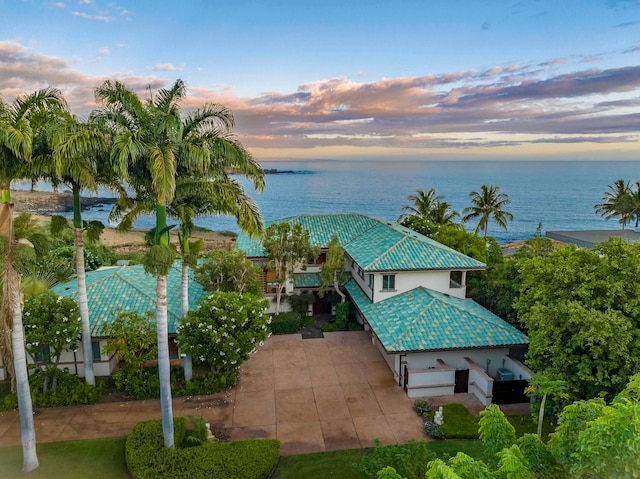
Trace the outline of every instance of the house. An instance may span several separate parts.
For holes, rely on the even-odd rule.
[[[119,310],[126,311],[135,311],[142,314],[149,310],[155,313],[156,289],[156,277],[145,273],[143,265],[108,267],[86,273],[87,296],[90,307],[90,324],[92,340],[92,351],[95,376],[109,376],[117,364],[118,358],[105,353],[104,349],[107,339],[102,332],[103,324],[112,321]],[[181,314],[181,273],[180,262],[175,262],[167,277],[167,295],[169,346],[170,359],[179,359],[179,354],[175,339],[176,330]],[[82,344],[78,343],[78,351],[64,351],[61,356],[59,366],[68,370],[84,378],[83,353]],[[51,289],[57,294],[77,300],[78,289],[77,278],[57,285]],[[196,308],[196,302],[204,297],[205,292],[200,284],[196,282],[190,273],[189,282],[189,309]],[[5,379],[6,373],[0,361],[0,379]]]
[[[532,372],[510,354],[511,348],[528,345],[528,337],[466,296],[466,273],[485,269],[484,264],[398,224],[357,214],[336,214],[332,215],[300,215],[276,221],[301,224],[310,234],[311,243],[321,248],[321,255],[286,281],[286,292],[312,291],[315,295],[313,313],[330,311],[331,303],[317,295],[318,283],[317,273],[325,259],[329,241],[336,234],[345,251],[345,272],[348,279],[344,286],[356,320],[368,331],[393,374],[398,385],[404,388],[411,398],[466,392],[473,392],[484,405],[494,402],[528,401],[522,392]],[[259,240],[240,234],[236,245],[257,265],[263,268],[264,290],[266,295],[273,297],[275,292],[274,275],[263,267],[268,263]]]

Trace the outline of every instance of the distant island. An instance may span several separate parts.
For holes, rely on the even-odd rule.
[[[292,170],[279,170],[275,168],[271,168],[273,169],[263,169],[263,172],[266,174],[295,174],[296,172]]]

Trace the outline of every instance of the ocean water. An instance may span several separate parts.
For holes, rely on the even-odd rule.
[[[293,161],[261,162],[264,169],[293,170],[295,174],[271,174],[266,176],[267,187],[263,193],[257,194],[247,182],[239,178],[256,201],[265,220],[271,220],[302,214],[359,213],[387,220],[396,220],[401,213],[402,206],[408,204],[407,196],[419,189],[426,190],[433,187],[458,211],[469,205],[469,192],[479,189],[481,184],[496,185],[509,196],[511,203],[506,210],[515,215],[506,232],[490,222],[489,233],[502,243],[530,238],[540,222],[544,230],[618,229],[620,225],[614,221],[606,221],[595,214],[594,205],[600,202],[608,186],[620,178],[634,182],[640,179],[640,161],[526,161],[516,162],[494,161],[394,161],[384,162],[362,161],[323,161]],[[238,230],[234,219],[226,217],[205,217],[196,221],[198,225],[215,230]],[[99,219],[105,222],[109,207],[93,209],[84,213],[85,219]],[[143,217],[136,223],[137,227],[153,227],[153,218]],[[466,228],[474,229],[477,223],[469,223]]]

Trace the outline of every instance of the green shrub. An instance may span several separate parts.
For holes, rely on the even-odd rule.
[[[353,465],[356,469],[365,474],[367,478],[375,479],[378,478],[378,472],[388,466],[393,467],[399,475],[407,479],[421,479],[426,477],[427,466],[430,461],[436,459],[436,455],[433,451],[429,450],[427,442],[423,440],[416,441],[411,439],[408,443],[402,445],[384,446],[376,439],[374,448],[372,452],[363,457],[361,463]]]
[[[176,375],[175,381],[172,384],[172,395],[178,397],[183,396],[208,395],[223,391],[235,385],[237,381],[237,377],[236,370],[218,373],[208,373],[203,376],[195,376],[188,382],[184,382],[183,369],[179,368],[181,373]]]
[[[268,477],[277,461],[280,445],[278,440],[254,440],[231,442],[208,441],[199,446],[183,448],[187,437],[192,437],[198,432],[188,431],[186,418],[174,418],[174,437],[177,448],[169,449],[164,448],[161,420],[146,421],[136,425],[126,441],[126,461],[130,472],[135,479],[180,478],[197,479],[201,478],[214,479],[262,479]]]
[[[274,334],[286,334],[295,333],[299,331],[301,327],[301,319],[300,314],[293,312],[285,312],[278,315],[272,315],[271,317],[272,321],[270,325],[271,332]]]
[[[336,320],[335,322],[339,329],[345,329],[348,323],[349,309],[349,303],[344,302],[342,303],[338,303],[335,308]]]
[[[88,404],[94,404],[98,402],[101,396],[104,386],[104,382],[100,382],[95,386],[89,385],[82,379],[73,374],[69,373],[68,370],[61,370],[57,368],[50,368],[48,372],[50,384],[55,375],[57,382],[57,387],[55,393],[50,387],[46,392],[42,392],[44,380],[42,372],[38,369],[30,376],[29,381],[33,405],[36,407],[49,407],[68,406]],[[4,399],[3,404],[3,408],[7,410],[18,408],[17,393],[10,393]]]
[[[321,325],[320,329],[324,332],[335,332],[340,330],[340,329],[335,322],[330,322],[332,323],[328,323]]]

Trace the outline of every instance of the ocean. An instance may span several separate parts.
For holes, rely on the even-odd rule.
[[[407,197],[418,189],[427,190],[433,187],[458,211],[469,205],[469,192],[479,189],[482,184],[496,185],[509,196],[511,203],[506,209],[514,215],[514,221],[509,222],[507,232],[490,222],[489,231],[501,244],[533,237],[539,222],[543,231],[552,230],[616,229],[621,227],[615,220],[606,221],[595,214],[594,205],[600,202],[608,186],[620,178],[634,182],[640,179],[640,161],[520,161],[516,162],[496,161],[336,161],[322,160],[318,161],[261,161],[263,168],[293,171],[293,174],[270,174],[266,176],[267,187],[263,193],[257,194],[247,182],[239,178],[256,201],[265,221],[303,214],[359,213],[387,220],[396,220],[401,213],[402,206],[409,204]],[[235,219],[226,217],[205,217],[197,220],[197,225],[216,230],[238,231]],[[108,211],[107,207],[90,209],[83,214],[84,218],[106,221]],[[154,225],[151,216],[138,219],[135,227],[149,227]],[[474,229],[477,223],[467,224],[467,229]]]

